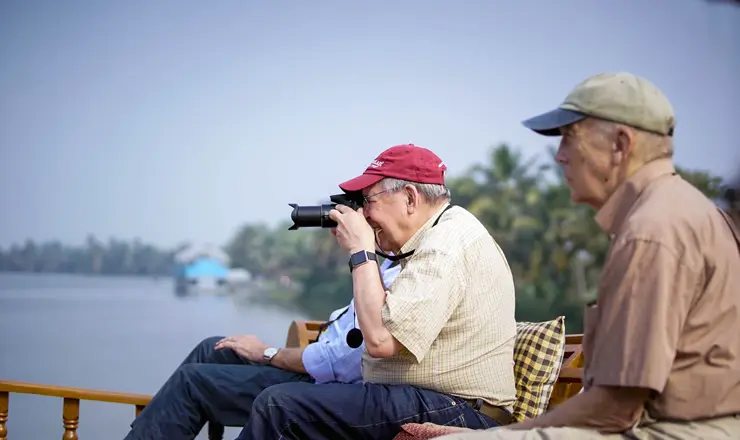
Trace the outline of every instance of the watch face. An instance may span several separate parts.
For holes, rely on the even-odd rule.
[[[351,256],[351,262],[353,266],[355,266],[364,262],[367,260],[367,254],[364,252],[359,252],[352,255]]]
[[[271,359],[277,352],[278,351],[277,348],[272,347],[265,349],[263,356],[267,359]]]

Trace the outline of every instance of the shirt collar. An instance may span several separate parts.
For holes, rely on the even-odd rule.
[[[620,229],[632,207],[638,199],[643,190],[649,186],[652,182],[665,175],[676,173],[674,165],[670,159],[659,159],[646,164],[619,186],[597,213],[595,219],[601,228],[607,233],[614,234]]]
[[[402,254],[416,249],[422,240],[425,232],[429,230],[440,215],[447,207],[450,203],[445,203],[423,224],[401,248],[399,254]],[[406,264],[406,258],[399,260],[403,268]]]

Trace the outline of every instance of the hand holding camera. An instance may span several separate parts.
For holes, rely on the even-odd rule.
[[[337,204],[334,208],[329,211],[329,218],[336,222],[337,226],[331,230],[341,248],[351,254],[363,250],[374,251],[375,247],[375,234],[372,228],[368,223],[364,216],[362,208],[353,209],[341,204]]]

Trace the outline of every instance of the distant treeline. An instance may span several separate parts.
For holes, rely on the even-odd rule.
[[[570,192],[551,156],[540,166],[533,160],[525,161],[519,153],[505,145],[493,147],[483,162],[474,165],[461,175],[448,179],[454,203],[467,208],[484,223],[505,252],[514,275],[517,288],[517,319],[522,320],[540,320],[566,315],[569,333],[580,332],[583,302],[594,297],[608,245],[608,238],[595,223],[593,209],[570,202]],[[288,221],[271,226],[246,223],[226,246],[234,267],[241,267],[266,280],[279,280],[274,295],[299,306],[312,318],[325,319],[330,311],[347,303],[352,295],[351,278],[347,269],[347,258],[328,231],[319,229],[288,231]],[[84,246],[68,247],[56,242],[38,244],[31,241],[0,252],[0,270],[105,274],[171,275],[174,251],[166,251],[135,241],[131,243],[113,240],[105,244],[90,236]],[[706,172],[678,169],[682,175],[710,198],[720,203],[740,220],[740,207],[735,192],[726,190],[729,186],[740,187],[740,179],[727,185],[718,177]]]
[[[37,243],[29,239],[22,245],[14,245],[7,249],[0,249],[0,271],[96,274],[125,275],[172,275],[174,251],[166,251],[158,249],[154,246],[135,240],[131,243],[113,239],[104,244],[93,236],[89,236],[83,246],[68,246],[56,241]]]

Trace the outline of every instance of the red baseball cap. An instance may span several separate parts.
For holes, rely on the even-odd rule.
[[[346,192],[356,192],[373,185],[386,177],[427,184],[444,184],[445,171],[447,167],[439,157],[428,149],[410,144],[404,144],[391,147],[384,151],[373,160],[362,175],[340,184],[339,187]]]

